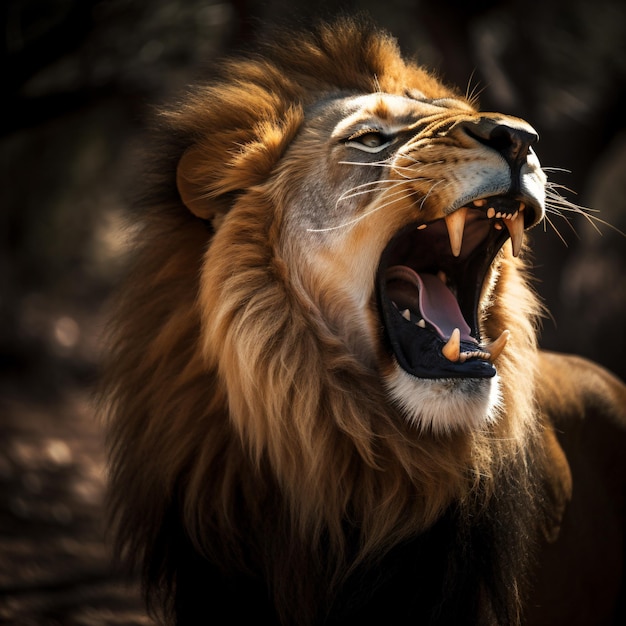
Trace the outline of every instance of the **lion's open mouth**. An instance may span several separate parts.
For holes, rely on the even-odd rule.
[[[484,378],[495,376],[496,371],[493,362],[501,352],[508,338],[508,330],[488,346],[481,343],[479,320],[481,290],[488,269],[507,238],[511,237],[514,254],[518,253],[522,242],[524,227],[533,221],[532,212],[520,200],[502,196],[477,199],[446,217],[429,223],[412,223],[400,231],[390,242],[383,253],[378,272],[378,301],[387,341],[401,368],[413,376],[425,378],[463,377]]]

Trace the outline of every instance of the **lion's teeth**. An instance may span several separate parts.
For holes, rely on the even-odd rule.
[[[525,209],[525,205],[524,203],[520,201],[519,208],[519,212],[523,212]]]
[[[487,217],[490,219],[494,218],[496,213],[494,208],[493,207],[489,207],[487,211]]]
[[[445,220],[448,231],[452,253],[456,258],[460,255],[466,218],[468,210],[468,207],[461,207],[461,208],[446,216]]]
[[[447,284],[447,277],[445,273],[441,269],[439,272],[438,270],[437,276],[442,283]]]
[[[417,228],[417,230],[422,230],[427,228],[427,224],[420,224]]]
[[[402,313],[402,317],[406,318],[405,319],[410,321],[410,311],[407,307]]]
[[[442,349],[442,353],[445,358],[453,362],[458,362],[460,357],[460,330],[457,328],[455,328],[450,337],[448,341]]]
[[[512,246],[513,254],[516,258],[521,250],[524,232],[524,224],[523,219],[517,218],[505,221],[505,224],[510,234]]]
[[[479,351],[471,351],[467,352],[462,352],[459,358],[459,362],[462,363],[471,358],[477,358],[485,360],[489,360],[489,354],[485,352]]]
[[[485,352],[488,353],[488,360],[492,362],[501,354],[510,336],[510,330],[504,330],[500,336],[495,340],[484,347]]]
[[[473,201],[474,206],[478,207],[482,207],[487,203],[486,199],[482,198],[484,199],[478,199]]]
[[[421,328],[426,328],[426,323],[424,319],[421,319],[415,324]]]

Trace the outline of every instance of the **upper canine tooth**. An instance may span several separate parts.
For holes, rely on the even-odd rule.
[[[473,201],[473,204],[478,207],[482,207],[483,206],[487,203],[486,199],[482,198],[483,199],[478,199]]]
[[[455,328],[450,337],[448,341],[442,349],[442,353],[444,357],[453,362],[458,362],[460,357],[460,330],[457,328]]]
[[[456,258],[460,255],[463,237],[463,233],[468,209],[467,207],[463,207],[444,217],[448,231],[452,253]]]
[[[507,220],[504,222],[510,234],[512,246],[513,254],[516,258],[521,250],[524,232],[524,221],[518,217],[514,219]]]
[[[500,336],[495,340],[484,347],[484,351],[489,354],[489,361],[493,362],[502,352],[510,336],[510,330],[504,330]]]

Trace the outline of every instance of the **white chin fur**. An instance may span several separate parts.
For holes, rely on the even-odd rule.
[[[459,430],[477,430],[485,427],[496,419],[500,401],[499,382],[498,376],[491,378],[469,378],[425,379],[412,376],[400,368],[396,363],[392,374],[386,377],[385,383],[389,394],[393,402],[410,422],[421,430],[439,434],[444,434]]]

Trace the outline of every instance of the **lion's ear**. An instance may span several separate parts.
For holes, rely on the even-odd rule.
[[[176,180],[177,188],[183,203],[193,214],[200,218],[209,220],[214,218],[217,211],[212,200],[208,197],[206,185],[206,166],[202,161],[200,150],[194,146],[186,150],[178,163]]]

